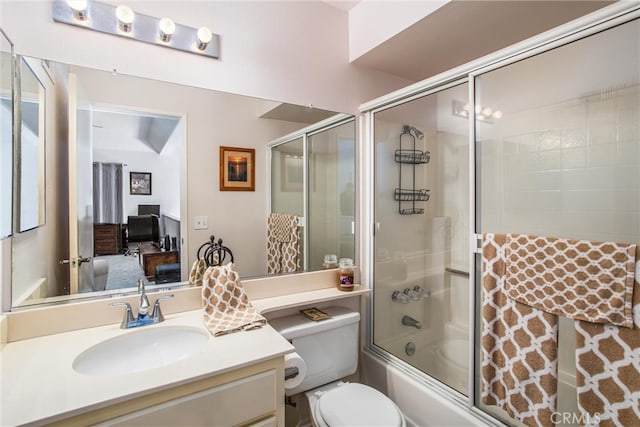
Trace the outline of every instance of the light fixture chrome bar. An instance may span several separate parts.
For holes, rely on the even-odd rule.
[[[206,44],[198,40],[199,29],[189,27],[175,23],[174,32],[168,38],[160,29],[160,23],[161,19],[135,12],[134,22],[124,28],[128,31],[123,31],[116,13],[117,6],[95,1],[88,1],[85,13],[79,14],[73,10],[65,0],[52,0],[52,15],[54,21],[136,40],[164,47],[176,49],[195,54],[220,59],[220,35],[211,33],[211,39]]]

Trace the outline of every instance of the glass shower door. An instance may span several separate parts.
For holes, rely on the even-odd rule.
[[[349,258],[354,259],[355,253],[354,240],[355,180],[355,122],[351,119],[349,122],[309,135],[308,140],[309,185],[308,196],[308,218],[307,222],[309,239],[308,254],[308,269],[312,271],[321,270],[325,254],[334,254],[339,258]]]
[[[476,158],[478,174],[476,224],[478,233],[513,233],[598,242],[640,243],[640,21],[635,20],[532,57],[481,74],[475,78],[476,104],[479,110],[492,114],[476,116]],[[560,316],[557,346],[557,407],[550,419],[564,426],[579,425],[589,421],[578,409],[576,394],[576,341],[573,321]],[[488,391],[478,385],[478,406],[512,424],[514,420],[491,401],[503,391]],[[498,371],[503,372],[503,367],[489,366],[487,384],[495,384]],[[516,349],[534,360],[532,347]],[[537,417],[536,411],[526,409],[521,418]],[[552,392],[548,397],[541,393],[540,401],[554,398]],[[483,307],[477,305],[478,326]],[[492,343],[503,339],[499,335],[487,341]],[[488,345],[485,351],[493,352],[496,347]],[[477,286],[483,284],[478,273]],[[527,390],[539,384],[527,384]]]
[[[374,344],[461,393],[468,393],[469,333],[468,329],[469,261],[469,180],[468,83],[460,82],[413,100],[374,113],[375,163],[375,218],[376,224],[374,278]]]

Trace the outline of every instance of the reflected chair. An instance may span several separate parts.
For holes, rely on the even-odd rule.
[[[139,245],[143,243],[150,242],[158,244],[159,240],[159,219],[157,215],[152,214],[150,215],[146,215],[128,216],[127,233],[127,254],[133,255],[139,253]]]

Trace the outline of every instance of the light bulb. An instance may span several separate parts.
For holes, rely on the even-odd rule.
[[[496,119],[501,119],[503,117],[503,113],[499,110],[495,110],[497,111],[493,112],[492,117]]]
[[[198,29],[197,34],[197,48],[200,50],[205,50],[212,38],[212,34],[210,30],[206,27],[202,27]]]
[[[67,0],[67,5],[71,8],[74,18],[81,20],[87,20],[87,0]]]
[[[119,23],[119,27],[121,31],[126,32],[130,32],[132,28],[133,20],[134,22],[135,15],[132,9],[127,6],[120,5],[116,9],[116,15],[118,19]]]
[[[159,22],[160,39],[164,42],[169,42],[171,38],[175,31],[176,26],[174,22],[169,18],[162,18]]]
[[[493,114],[493,112],[492,108],[488,107],[486,107],[482,109],[482,115],[488,118]]]

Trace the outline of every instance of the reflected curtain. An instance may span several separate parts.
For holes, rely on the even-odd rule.
[[[107,163],[93,162],[93,191],[94,223],[104,223],[121,224],[123,221],[123,165],[120,163]]]

